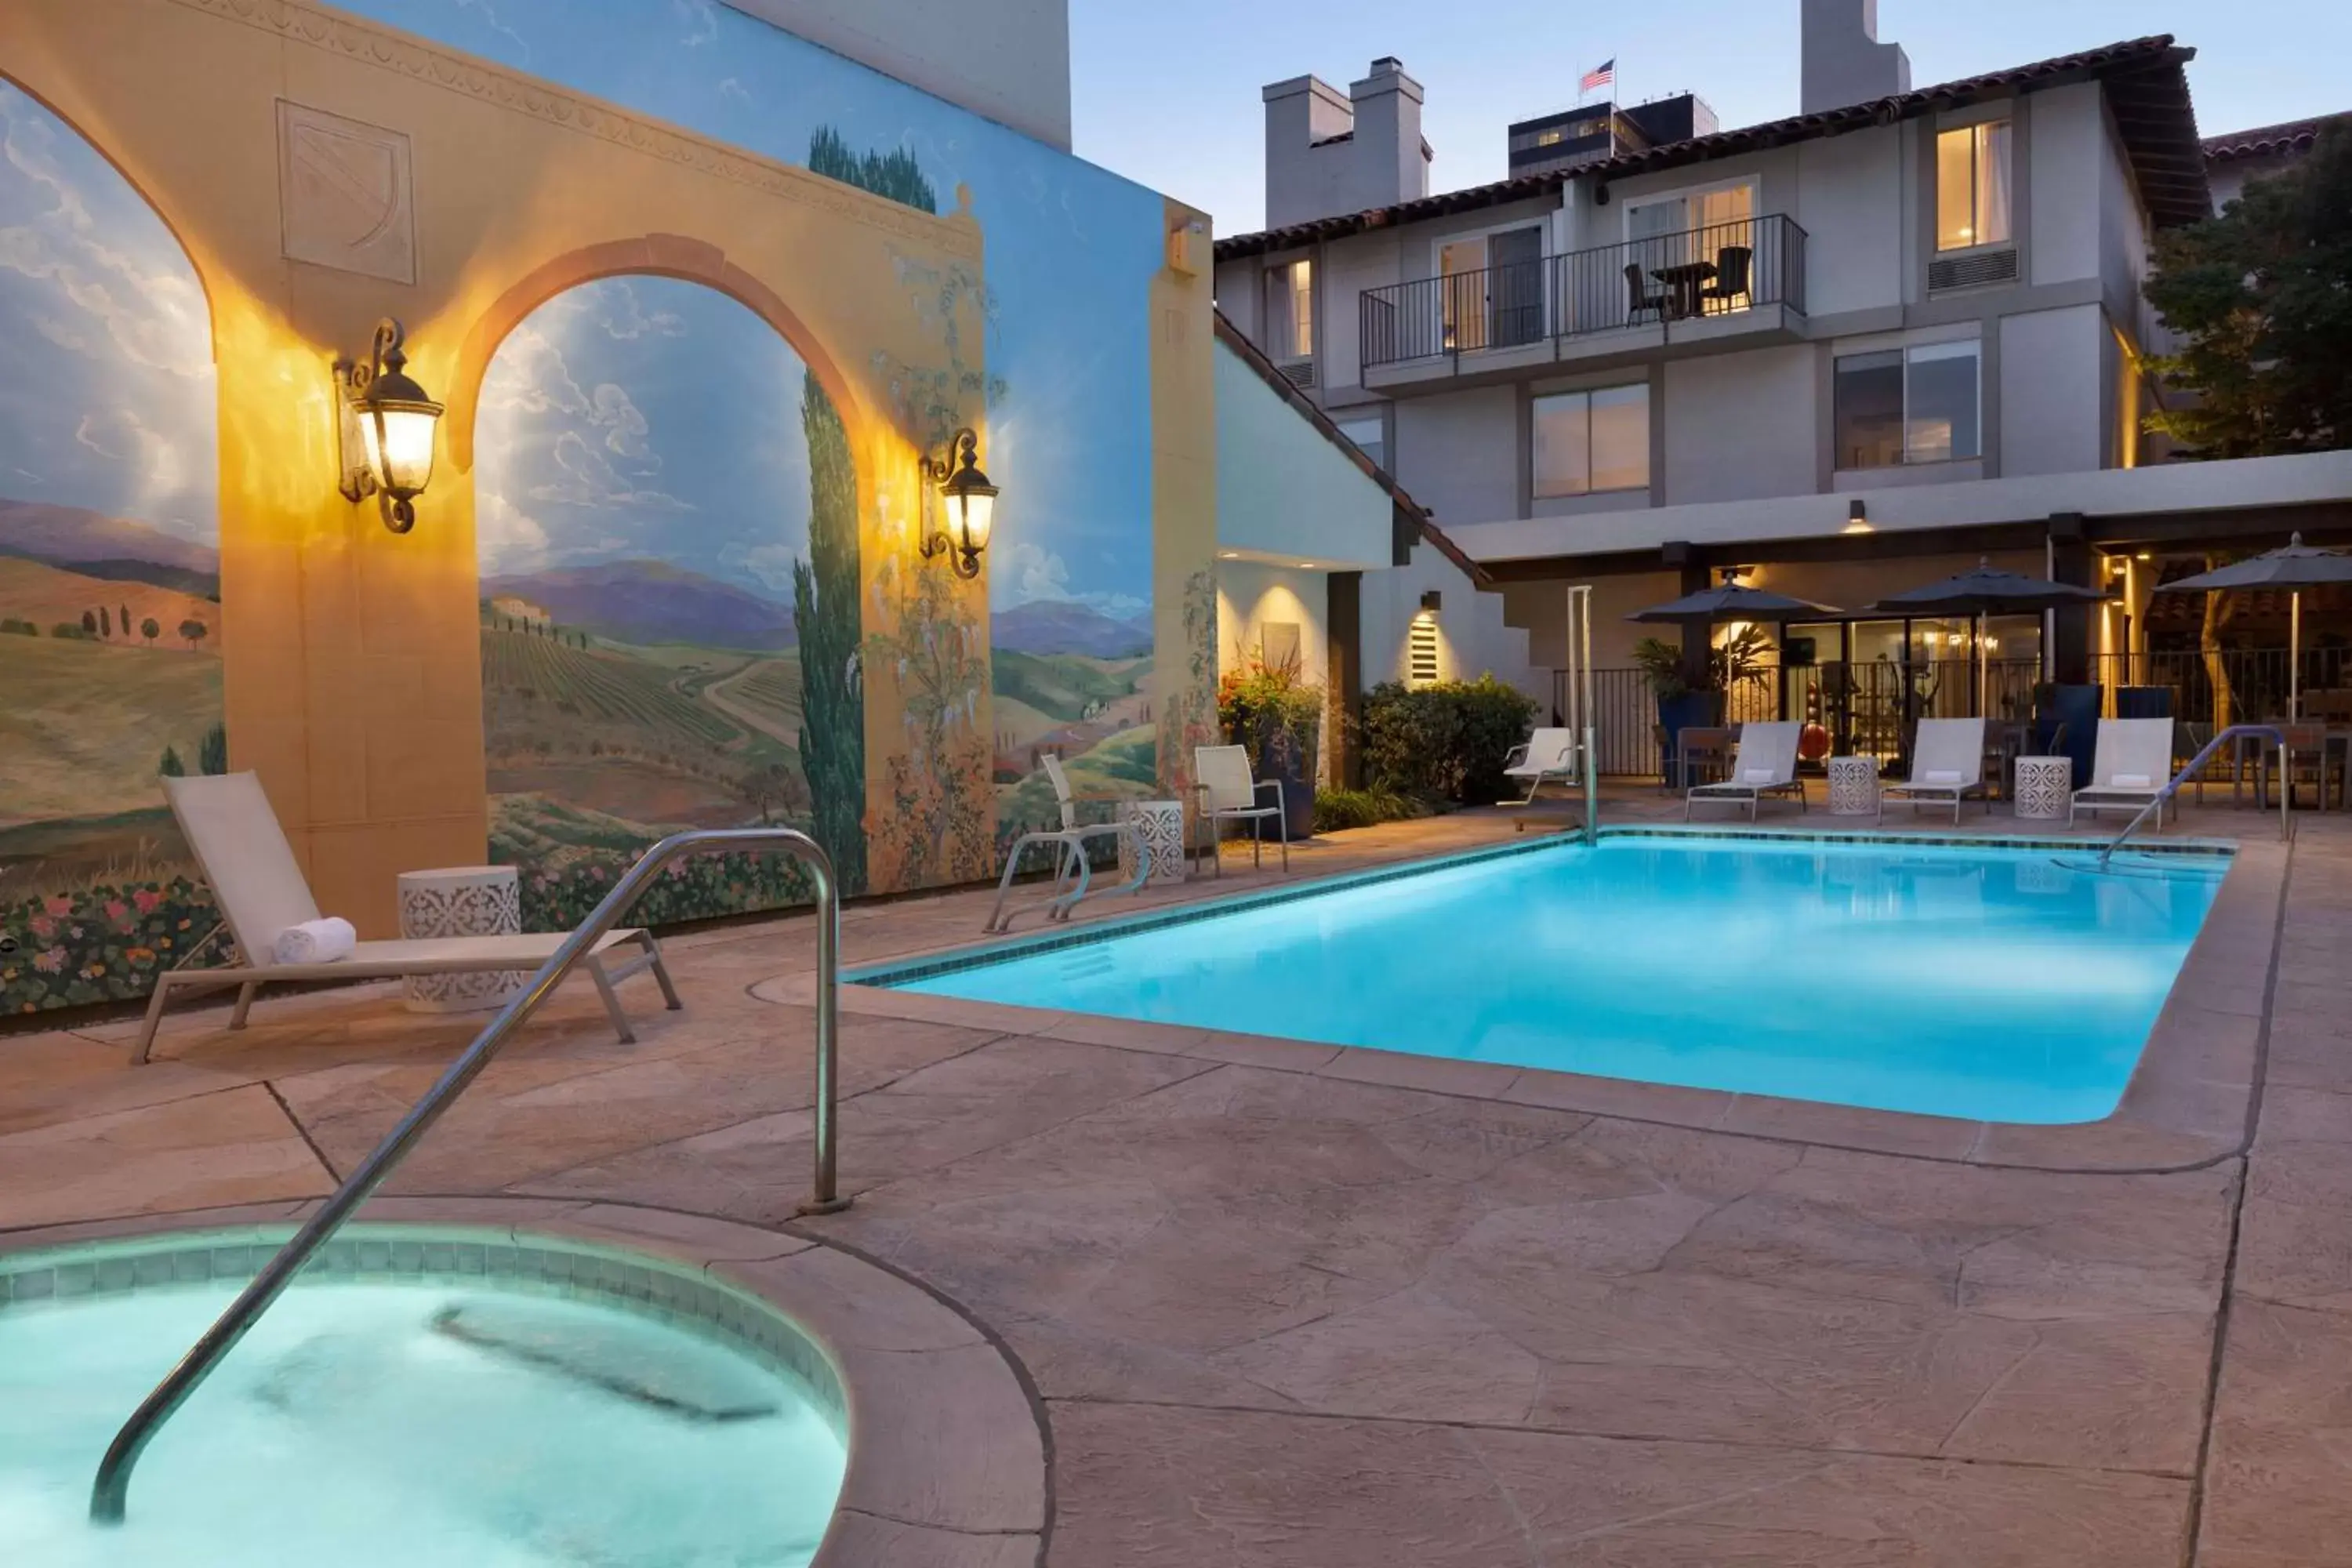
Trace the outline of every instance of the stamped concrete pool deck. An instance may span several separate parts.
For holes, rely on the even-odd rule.
[[[2315,1568],[2352,1559],[2352,816],[2305,816],[2290,851],[2267,816],[2213,808],[2167,835],[2238,838],[2245,846],[2121,1114],[2094,1128],[1992,1128],[851,989],[843,1009],[842,1215],[796,1219],[811,1162],[812,924],[796,918],[683,935],[667,943],[688,1009],[664,1014],[648,982],[624,986],[641,1041],[616,1043],[587,986],[569,986],[418,1149],[392,1193],[512,1204],[518,1219],[617,1205],[729,1220],[855,1253],[927,1289],[991,1338],[1027,1383],[1047,1469],[1046,1530],[993,1541],[989,1561],[1084,1568],[1362,1568],[1362,1564],[1804,1568]],[[253,1204],[284,1215],[328,1192],[428,1085],[482,1020],[409,1015],[380,986],[263,1001],[240,1034],[219,1008],[174,1014],[148,1068],[128,1067],[128,1023],[0,1038],[0,1248],[76,1234],[81,1223]],[[869,963],[972,942],[992,894],[964,892],[853,908],[843,921],[846,959]],[[1294,852],[1294,880],[1510,840],[1510,816],[1483,812],[1335,837]],[[1223,879],[1147,894],[1148,903],[1262,889],[1242,858]],[[1666,816],[1655,795],[1612,792],[1612,823]],[[2020,824],[1970,811],[1962,831],[2012,833]],[[928,1563],[903,1536],[870,1561]]]

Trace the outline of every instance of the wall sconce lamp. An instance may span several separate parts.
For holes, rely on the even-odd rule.
[[[351,502],[376,494],[385,526],[395,534],[405,534],[415,526],[414,499],[428,486],[434,466],[436,426],[444,410],[405,372],[404,331],[398,320],[384,318],[376,327],[368,364],[338,359],[333,367],[339,391],[339,459],[341,470],[339,490]]]
[[[957,577],[975,579],[980,572],[980,558],[987,548],[992,530],[994,502],[1000,492],[976,463],[977,436],[969,426],[959,429],[950,439],[948,458],[922,460],[924,475],[941,488],[947,529],[922,541],[919,553],[928,560],[942,552],[952,552],[950,563]]]
[[[1423,591],[1420,597],[1420,609],[1434,616],[1442,608],[1442,590],[1432,589]]]
[[[1866,503],[1858,498],[1850,501],[1847,523],[1843,531],[1849,534],[1874,532],[1873,525],[1868,521]]]

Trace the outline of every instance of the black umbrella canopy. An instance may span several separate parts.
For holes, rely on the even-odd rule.
[[[1888,596],[1871,607],[1873,613],[1895,616],[1956,616],[2029,614],[2072,605],[2101,602],[2108,596],[2100,590],[2051,581],[1992,568],[1982,560],[1978,568],[1925,586]]]
[[[2300,532],[2294,534],[2290,546],[2160,585],[2159,592],[2188,592],[2240,589],[2292,588],[2352,582],[2352,556],[2303,544]]]
[[[1795,618],[1835,617],[1843,612],[1811,602],[1760,589],[1726,584],[1696,592],[1675,601],[1643,609],[1625,617],[1630,621],[1650,623],[1709,624],[1723,622],[1784,622]]]

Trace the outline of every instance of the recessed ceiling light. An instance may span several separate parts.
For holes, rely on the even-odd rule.
[[[1297,563],[1299,569],[1306,570],[1316,570],[1314,563],[1302,561]]]

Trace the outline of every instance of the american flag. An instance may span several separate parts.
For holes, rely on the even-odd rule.
[[[1580,79],[1580,93],[1590,93],[1602,87],[1614,86],[1614,61],[1613,58],[1597,68],[1584,74]]]

